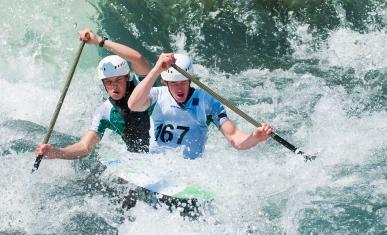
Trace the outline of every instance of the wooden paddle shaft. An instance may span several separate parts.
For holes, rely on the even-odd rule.
[[[63,89],[61,95],[59,99],[53,115],[52,116],[46,135],[44,137],[42,144],[47,144],[49,140],[55,124],[66,95],[69,87],[80,57],[86,41],[82,41],[79,47],[77,52],[76,57],[73,63],[69,74],[67,78]],[[36,158],[32,172],[36,171],[39,167],[40,163],[43,159],[43,155],[40,155]]]

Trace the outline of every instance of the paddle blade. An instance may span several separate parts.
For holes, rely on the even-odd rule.
[[[304,153],[305,152],[299,150],[299,151],[294,153],[299,154],[304,157],[304,162],[306,162],[311,161],[316,159],[316,156],[312,155],[308,155]]]
[[[300,155],[304,157],[304,160],[305,162],[315,160],[316,158],[316,156],[313,156],[305,154],[305,153],[298,148],[291,144],[287,141],[275,133],[273,131],[270,135],[272,138],[290,150],[295,153]]]
[[[36,159],[31,173],[33,173],[37,170],[38,170],[40,164],[43,158],[43,155],[39,155]]]

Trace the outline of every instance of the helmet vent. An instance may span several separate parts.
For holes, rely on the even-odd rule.
[[[127,61],[121,57],[117,55],[110,55],[112,56],[108,56],[101,60],[98,66],[99,70],[98,77],[101,79],[117,76],[121,76],[126,75],[130,72],[129,66]]]

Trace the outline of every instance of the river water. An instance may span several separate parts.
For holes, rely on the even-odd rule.
[[[145,0],[84,1],[64,0],[18,1],[0,0],[0,32],[0,154],[1,161],[0,182],[0,233],[9,234],[381,234],[387,233],[387,33],[387,9],[385,0],[346,1],[342,0],[316,1],[295,0],[273,1],[268,0],[254,1],[155,1]],[[76,31],[89,27],[100,34],[138,49],[152,65],[159,53],[172,51],[189,53],[194,61],[194,68],[201,81],[226,98],[260,122],[269,122],[279,135],[306,152],[319,156],[315,161],[307,163],[272,139],[248,151],[235,151],[225,140],[219,131],[211,127],[204,157],[195,161],[183,160],[173,153],[157,156],[158,163],[149,162],[149,168],[160,173],[166,169],[156,168],[160,162],[168,167],[170,174],[177,174],[183,169],[199,179],[217,195],[211,206],[199,221],[190,221],[164,209],[156,210],[141,202],[134,208],[122,215],[119,204],[99,186],[108,185],[114,188],[115,180],[94,174],[97,153],[83,161],[44,160],[36,173],[31,174],[34,146],[43,140],[44,129],[38,127],[48,125],[79,44]],[[50,142],[60,147],[77,140],[89,127],[94,110],[107,96],[96,76],[96,64],[108,52],[95,46],[86,45],[55,127],[56,132]],[[116,135],[107,133],[99,146],[100,150],[113,149],[124,156],[125,148]],[[250,131],[254,127],[228,109],[229,117],[243,130]]]

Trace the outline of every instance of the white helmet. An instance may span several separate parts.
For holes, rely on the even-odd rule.
[[[174,58],[176,59],[176,65],[191,74],[193,73],[192,62],[192,61],[189,56],[182,54],[174,54]],[[161,75],[162,79],[165,81],[183,81],[188,80],[188,79],[172,67],[171,67],[167,70],[162,72]]]
[[[104,58],[99,62],[98,69],[98,78],[102,80],[102,79],[119,76],[123,76],[129,74],[130,71],[128,63],[126,60],[117,55],[111,55]]]

